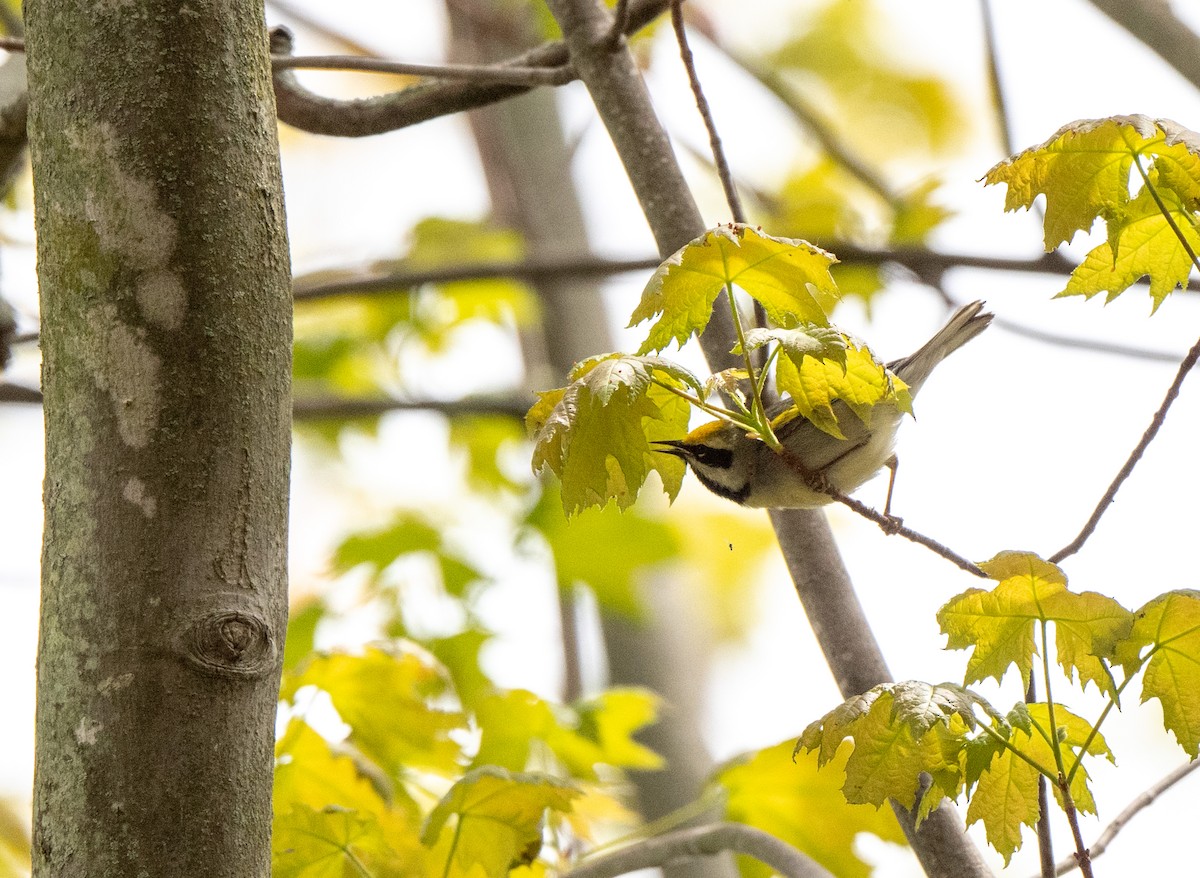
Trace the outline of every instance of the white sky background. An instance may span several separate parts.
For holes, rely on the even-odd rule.
[[[977,559],[1008,547],[1049,554],[1072,538],[1142,432],[1174,374],[1173,366],[1056,349],[994,328],[943,366],[918,401],[919,420],[902,430],[897,505],[908,524]],[[356,264],[393,255],[410,224],[425,215],[476,217],[485,207],[481,176],[460,120],[443,120],[384,137],[344,142],[285,133],[285,175],[295,271]],[[1200,129],[1200,97],[1159,60],[1080,0],[1005,0],[995,3],[1001,61],[1018,148],[1033,145],[1073,119],[1139,112]],[[1200,390],[1187,383],[1161,434],[1084,551],[1064,564],[1073,586],[1113,595],[1130,607],[1165,589],[1198,586],[1190,551],[1194,530],[1188,502],[1200,493],[1193,439],[1200,430]],[[7,669],[0,696],[0,796],[27,796],[31,768],[37,566],[40,548],[41,414],[37,409],[0,407],[0,665]],[[747,650],[721,657],[713,689],[709,743],[718,759],[784,739],[839,700],[781,566],[764,586],[762,622]],[[831,512],[844,555],[896,678],[961,679],[964,655],[945,653],[932,614],[947,598],[976,583],[947,563],[840,510]],[[1200,303],[1191,296],[1173,296],[1151,320],[1147,294],[1134,290],[1110,306],[1079,300],[1049,302],[1061,280],[959,271],[948,282],[958,299],[986,298],[998,315],[1051,331],[1183,353],[1200,333]],[[298,455],[293,540],[294,579],[300,587],[321,575],[328,548],[346,528],[379,522],[401,494],[436,498],[442,486],[436,466],[407,471],[387,429],[379,447],[355,446],[351,514],[311,460]],[[1042,237],[1035,217],[1002,214],[1003,189],[985,190],[976,181],[1002,154],[985,130],[971,156],[935,171],[944,179],[941,201],[959,211],[936,242],[952,252],[1033,256]],[[581,87],[564,89],[569,124],[585,131],[578,157],[579,178],[598,253],[645,256],[653,243]],[[893,0],[890,26],[923,64],[957,82],[964,100],[978,104],[984,92],[977,4],[956,0]],[[747,101],[733,76],[696,41],[700,70],[735,169],[768,182],[788,167],[797,134],[777,119],[769,102]],[[1084,826],[1089,839],[1135,794],[1185,759],[1161,729],[1158,707],[1128,704],[1124,715],[1104,728],[1122,767],[1095,771],[1102,818]],[[344,0],[336,5],[309,0],[308,6],[383,55],[418,61],[438,61],[443,27],[439,2]],[[1129,826],[1097,866],[1101,875],[1171,865],[1181,853],[1200,789],[1192,780]],[[555,618],[529,619],[531,601],[513,585],[508,595],[522,607],[521,617],[492,619],[505,636],[492,655],[504,683],[553,694],[558,680],[544,659],[558,650]],[[881,300],[871,325],[851,307],[839,317],[888,359],[910,352],[940,324],[943,314],[933,296],[914,288]],[[784,0],[732,3],[704,3],[732,41],[770,45],[773,16],[790,16],[805,3]],[[677,137],[697,146],[705,143],[669,44],[661,47],[651,85]],[[34,287],[29,216],[4,216],[3,293],[31,313]],[[613,283],[614,323],[624,324],[642,280]],[[907,857],[883,853],[880,876],[919,875]],[[1010,874],[1031,874],[1036,858],[1031,841]],[[299,53],[321,53],[330,49],[299,31]],[[1200,28],[1200,3],[1175,3]],[[26,353],[15,371],[32,379],[37,363]],[[708,222],[728,220],[719,203],[708,201]],[[882,502],[878,481],[860,494],[867,502]],[[1083,715],[1095,716],[1093,700],[1070,703]],[[707,502],[689,487],[682,502]],[[1007,691],[996,700],[1003,706],[1019,696]]]

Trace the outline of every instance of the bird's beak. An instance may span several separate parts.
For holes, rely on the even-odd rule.
[[[652,440],[650,445],[662,446],[653,450],[679,457],[684,457],[684,453],[682,449],[683,443],[678,440]]]

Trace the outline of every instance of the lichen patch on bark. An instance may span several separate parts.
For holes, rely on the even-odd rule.
[[[125,499],[138,507],[146,518],[154,518],[157,504],[156,498],[148,493],[147,487],[142,480],[135,476],[128,479],[125,484],[122,492]]]
[[[89,371],[98,387],[109,394],[113,404],[119,434],[124,444],[137,448],[148,446],[158,422],[161,405],[161,359],[146,342],[143,330],[132,328],[121,321],[114,305],[106,303],[95,309],[97,335],[95,347],[85,349]]]
[[[68,132],[69,143],[82,153],[84,161],[92,169],[83,201],[84,216],[95,233],[101,249],[117,256],[121,265],[135,273],[135,296],[139,309],[147,321],[161,329],[173,330],[181,327],[187,307],[187,290],[178,273],[172,270],[171,263],[178,240],[178,226],[172,215],[161,208],[154,181],[129,172],[130,163],[122,160],[121,141],[114,127],[106,123],[97,123]]]

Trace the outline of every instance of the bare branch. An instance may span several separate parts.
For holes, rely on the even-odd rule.
[[[1141,811],[1154,803],[1159,796],[1200,767],[1200,760],[1192,760],[1178,767],[1132,800],[1105,828],[1089,848],[1090,858],[1093,860],[1102,855],[1119,832]],[[1060,861],[1054,874],[1063,875],[1075,870],[1078,866],[1075,857],[1071,856]]]
[[[777,452],[788,466],[795,470],[812,490],[825,494],[863,517],[873,521],[888,535],[898,535],[924,546],[969,573],[982,578],[988,578],[986,574],[972,562],[932,538],[906,527],[899,518],[878,511],[834,488],[818,473],[811,472],[799,457],[784,445]]]
[[[39,404],[43,401],[41,393],[38,389],[8,382],[0,381],[0,403],[26,403]]]
[[[1163,401],[1141,439],[1106,491],[1081,531],[1072,541],[1049,558],[1050,562],[1057,563],[1078,551],[1095,530],[1101,518],[1113,501],[1120,487],[1129,476],[1162,425],[1169,409],[1178,395],[1183,381],[1200,359],[1200,340],[1198,340],[1185,356]]]
[[[272,55],[272,66],[275,71],[294,69],[311,69],[356,71],[419,76],[436,79],[465,80],[478,83],[519,85],[533,87],[541,85],[560,85],[575,79],[574,71],[567,65],[552,67],[532,67],[493,65],[439,65],[391,61],[370,57],[346,55],[307,56]]]
[[[732,823],[720,823],[712,825],[685,829],[647,839],[610,854],[590,859],[566,874],[565,878],[612,878],[638,870],[659,867],[681,860],[730,852],[751,856],[787,878],[833,878],[832,874],[811,858],[770,834],[747,825]]]
[[[503,100],[529,90],[529,86],[497,83],[435,81],[410,87],[388,95],[356,100],[342,100],[323,97],[304,88],[289,71],[276,72],[274,79],[278,117],[287,124],[312,133],[349,137],[371,136]],[[512,68],[560,68],[569,63],[568,50],[562,41],[553,41],[518,55],[497,66]],[[628,7],[627,33],[635,32],[650,22],[666,8],[668,0],[633,0]],[[291,54],[291,39],[285,28],[272,30],[272,54]]]
[[[1166,0],[1089,0],[1094,6],[1157,54],[1195,87],[1200,89],[1200,37],[1175,14]]]
[[[378,292],[384,293],[422,284],[501,277],[511,277],[531,281],[569,277],[597,277],[656,269],[660,263],[659,258],[611,259],[587,256],[567,258],[532,257],[521,261],[484,262],[427,269],[352,276],[330,280],[315,276],[297,278],[293,297],[298,301],[334,296]],[[954,268],[972,268],[1061,275],[1069,273],[1073,266],[1056,252],[1032,259],[1014,259],[957,254],[943,254],[921,249],[868,250],[847,244],[825,242],[821,245],[838,255],[840,264],[877,265],[891,263],[903,265],[922,277],[931,272],[942,272]]]
[[[710,107],[703,91],[695,66],[693,54],[688,43],[684,24],[682,6],[683,0],[674,0],[671,7],[671,18],[681,57],[697,107],[708,134],[712,155],[734,223],[746,223],[746,218]]]
[[[422,401],[387,399],[349,399],[330,397],[326,398],[298,398],[293,400],[293,418],[299,421],[364,418],[377,416],[396,411],[435,411],[449,416],[485,414],[499,415],[523,419],[531,403],[514,397],[478,398],[444,401]]]

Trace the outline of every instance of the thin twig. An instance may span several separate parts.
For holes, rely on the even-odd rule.
[[[629,0],[618,0],[613,10],[613,20],[608,39],[609,44],[614,50],[620,46],[628,26],[629,12]]]
[[[0,381],[0,403],[18,403],[41,404],[42,396],[40,390],[22,385]]]
[[[769,833],[742,824],[720,823],[712,825],[685,829],[644,840],[607,855],[590,859],[566,874],[565,878],[611,878],[641,869],[660,867],[677,861],[729,852],[738,853],[753,857],[787,878],[834,878],[827,870],[809,857]]]
[[[745,223],[746,219],[729,164],[707,100],[703,91],[694,62],[694,57],[687,40],[682,11],[683,0],[673,0],[671,7],[671,19],[681,57],[696,104],[708,134],[712,155],[733,221],[739,223]]]
[[[1078,819],[1078,813],[1070,793],[1069,785],[1061,772],[1058,777],[1058,785],[1064,810],[1066,813],[1076,847],[1074,858],[1084,878],[1093,878],[1090,853],[1083,841]]]
[[[376,292],[390,292],[419,284],[510,277],[532,281],[569,277],[595,277],[655,269],[661,263],[657,257],[619,259],[582,256],[566,258],[548,258],[534,257],[519,261],[482,262],[416,270],[400,270],[383,274],[362,275],[326,280],[316,275],[296,279],[294,297],[298,300]],[[894,263],[918,270],[930,266],[942,269],[962,268],[1068,275],[1073,267],[1056,253],[1030,259],[1017,259],[960,254],[943,254],[921,249],[870,250],[836,242],[821,245],[838,254],[841,265],[875,265]]]
[[[897,535],[924,546],[972,575],[982,578],[988,578],[986,574],[975,564],[932,538],[903,525],[898,518],[887,516],[861,502],[831,489],[826,491],[832,498],[864,517],[874,522],[888,535]]]
[[[1013,155],[1016,151],[1012,134],[1007,101],[1000,74],[998,52],[993,13],[990,0],[980,0],[980,9],[983,26],[983,32],[989,84],[1004,149],[1006,155]]]
[[[530,86],[565,84],[576,77],[569,65],[546,67],[491,65],[409,63],[355,55],[298,56],[277,54],[271,57],[273,70],[302,69],[342,70],[418,76],[435,79],[462,80],[485,84],[504,84]]]
[[[1058,563],[1078,551],[1092,534],[1123,483],[1127,479],[1164,422],[1168,411],[1179,393],[1184,380],[1200,359],[1200,340],[1196,341],[1183,360],[1160,406],[1141,439],[1104,494],[1086,523],[1074,540],[1048,558],[1053,563]]]
[[[1048,790],[1048,781],[1044,774],[1038,773],[1038,793],[1039,815],[1036,827],[1041,871],[1041,878],[1054,878],[1054,867],[1053,848],[1049,815]],[[1036,702],[1037,690],[1035,677],[1031,674],[1025,694],[1025,704],[1032,704]]]
[[[523,418],[529,406],[528,402],[515,398],[471,398],[447,401],[420,401],[385,399],[302,398],[293,400],[293,416],[295,420],[348,419],[374,417],[394,411],[435,411],[449,416],[487,414]]]
[[[809,488],[828,496],[875,523],[888,535],[898,535],[924,546],[969,573],[981,578],[989,577],[975,564],[934,539],[903,525],[899,518],[881,513],[869,506],[837,490],[826,482],[820,475],[809,470],[798,456],[784,445],[776,451],[788,466],[800,474]]]
[[[1163,402],[1139,443],[1108,489],[1081,532],[1073,541],[1049,559],[1055,563],[1079,550],[1098,524],[1100,518],[1113,501],[1120,486],[1129,475],[1164,422],[1166,414],[1180,390],[1183,380],[1200,358],[1200,340],[1198,340],[1185,357]],[[1200,269],[1200,259],[1175,221],[1141,163],[1135,159],[1134,164],[1160,212],[1187,253],[1193,265]]]
[[[1134,798],[1105,828],[1088,849],[1091,860],[1095,860],[1105,852],[1108,846],[1125,826],[1140,812],[1155,802],[1159,796],[1200,767],[1200,760],[1194,760],[1181,765],[1152,786]],[[1057,863],[1055,875],[1065,875],[1079,867],[1073,855]]]

